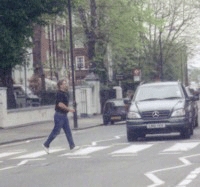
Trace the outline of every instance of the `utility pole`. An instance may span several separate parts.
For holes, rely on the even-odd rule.
[[[162,41],[161,34],[162,36],[162,31],[160,31],[159,34],[159,41],[160,55],[160,79],[162,82],[164,78],[163,75],[163,52],[162,49],[163,51],[162,46]]]
[[[70,51],[71,63],[72,79],[73,95],[73,106],[75,110],[73,117],[74,123],[74,128],[78,128],[77,115],[77,106],[76,102],[75,89],[75,85],[74,70],[74,62],[73,47],[73,41],[72,36],[73,38],[72,27],[72,23],[71,8],[71,0],[68,0],[68,11],[69,25],[69,29],[70,45]]]

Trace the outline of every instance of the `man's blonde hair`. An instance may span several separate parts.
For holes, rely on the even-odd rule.
[[[63,79],[62,79],[58,81],[57,84],[58,89],[60,89],[60,87],[63,83],[64,82],[66,81]]]

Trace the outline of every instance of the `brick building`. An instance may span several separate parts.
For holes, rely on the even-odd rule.
[[[56,21],[45,27],[35,26],[34,32],[33,43],[34,44],[33,51],[33,64],[34,74],[38,75],[41,77],[43,76],[52,80],[57,80],[63,78],[69,79],[69,83],[71,83],[71,67],[69,45],[69,41],[68,30],[66,22],[60,21]],[[83,80],[88,73],[87,52],[83,45],[78,42],[73,42],[75,43],[73,52],[74,56],[74,67],[75,83],[78,84]]]

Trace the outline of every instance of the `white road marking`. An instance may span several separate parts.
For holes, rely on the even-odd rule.
[[[105,149],[109,148],[110,147],[112,146],[99,146],[97,147],[92,147],[82,148],[76,151],[71,153],[67,153],[60,156],[87,156],[87,155],[92,153],[95,152]]]
[[[39,159],[29,159],[21,161],[20,163],[14,166],[9,166],[2,168],[0,168],[0,171],[2,171],[15,168],[22,166],[20,165],[25,165],[28,161],[41,160],[45,160],[41,158]]]
[[[156,176],[156,173],[160,172],[169,171],[167,170],[172,170],[184,167],[186,167],[192,164],[187,158],[193,157],[200,156],[200,154],[195,154],[197,155],[192,155],[184,157],[180,157],[179,160],[184,163],[182,165],[178,165],[173,167],[163,168],[161,169],[148,172],[145,175],[154,183],[150,185],[147,186],[150,187],[154,187],[159,186],[165,183],[165,182],[160,179]],[[187,181],[188,183],[188,179],[182,182],[186,184]],[[198,167],[197,171],[194,172],[199,172],[199,168]],[[184,186],[176,186],[179,187],[186,187]]]
[[[184,180],[179,183],[176,187],[185,187],[193,181],[200,173],[200,168],[197,168],[189,174]]]
[[[188,151],[192,149],[198,145],[200,144],[200,143],[196,142],[191,142],[187,143],[177,143],[171,147],[167,149],[163,150],[163,152],[175,152],[182,151],[180,152],[184,151]]]
[[[7,166],[9,167],[1,168],[0,167],[0,171],[11,169],[18,167],[16,166]]]
[[[123,135],[118,135],[113,137],[115,138],[101,140],[92,142],[92,146],[95,146],[99,143],[103,142],[112,141],[118,139],[120,139],[120,136],[124,136],[124,133]]]
[[[110,154],[114,156],[114,155],[118,155],[122,154],[123,156],[123,153],[126,157],[128,154],[135,154],[145,149],[151,148],[150,147],[154,144],[139,144],[137,145],[132,145],[122,149],[120,149],[111,153]]]
[[[37,158],[43,156],[47,154],[44,150],[36,152],[35,152],[28,154],[22,155],[18,157],[12,158],[13,159],[23,159],[28,158],[26,159],[31,158]],[[65,148],[53,148],[55,149],[50,149],[50,153],[53,153],[61,151],[66,150]]]
[[[152,181],[153,181],[153,184],[148,186],[149,187],[154,187],[159,186],[165,183],[165,182],[160,179],[155,175],[154,176],[154,172],[152,172],[144,174]]]
[[[16,165],[18,166],[25,165],[27,162],[32,161],[45,160],[45,158],[40,158],[38,159],[27,159],[22,161],[18,164]]]
[[[18,165],[18,166],[26,164],[28,161],[29,160],[25,160],[21,161]]]
[[[46,152],[44,151],[37,151],[39,152],[35,152],[28,154],[26,154],[18,157],[12,158],[15,159],[23,159],[28,158],[26,159],[31,158],[35,158],[46,155]]]
[[[20,152],[19,151],[17,152],[8,152],[0,153],[0,158],[7,157],[8,156],[12,156],[13,155],[22,153],[24,151]]]

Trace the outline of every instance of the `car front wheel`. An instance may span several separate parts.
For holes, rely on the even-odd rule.
[[[195,127],[198,127],[198,117],[197,115],[195,122]]]
[[[189,139],[191,134],[190,128],[188,128],[181,131],[181,137],[185,139]]]
[[[110,120],[106,117],[103,117],[103,123],[104,125],[108,125],[109,121]]]
[[[127,139],[129,142],[134,141],[136,141],[138,139],[138,135],[136,133],[132,133],[127,131]]]

